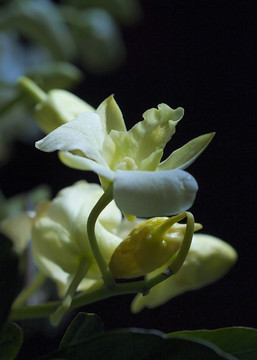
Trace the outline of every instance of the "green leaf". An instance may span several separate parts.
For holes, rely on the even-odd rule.
[[[76,342],[72,339],[71,343],[55,352],[46,356],[41,358],[41,360],[55,360],[59,359],[72,360],[93,360],[97,359],[120,360],[154,360],[159,359],[166,360],[179,360],[183,359],[192,360],[206,359],[211,360],[219,360],[223,359],[230,360],[236,360],[235,357],[222,351],[219,347],[207,341],[200,339],[191,339],[176,337],[167,337],[164,333],[154,330],[131,329],[112,331],[96,335],[88,340]]]
[[[8,323],[4,331],[1,335],[0,340],[0,359],[9,360],[14,360],[18,354],[22,343],[23,337],[22,332],[20,328],[17,324],[13,323]]]
[[[0,297],[1,301],[0,314],[0,333],[3,328],[6,321],[13,301],[18,291],[19,280],[18,269],[18,259],[17,255],[13,252],[12,248],[12,244],[10,240],[0,233]]]
[[[59,349],[62,349],[68,346],[72,346],[81,341],[87,341],[91,338],[95,336],[96,334],[103,333],[104,329],[104,326],[102,321],[97,315],[84,313],[81,312],[75,317],[69,326],[64,335],[62,339],[60,344]]]
[[[164,344],[147,358],[147,360],[154,360],[158,359],[165,360],[183,360],[181,359],[190,360],[200,360],[204,359],[213,360],[219,360],[223,359],[230,360],[237,360],[235,357],[222,351],[221,349],[213,344],[208,342],[201,339],[190,339],[177,337],[179,338],[173,337],[175,338],[168,338]]]
[[[55,360],[59,359],[66,360],[94,360],[98,359],[119,360],[127,360],[131,359],[135,360],[146,359],[151,352],[158,348],[158,346],[165,342],[165,334],[157,331],[146,331],[138,329],[129,329],[127,330],[123,330],[111,331],[93,338],[89,339],[89,341],[80,342],[64,348],[58,351],[41,358],[39,360]]]
[[[210,342],[214,344],[224,351],[231,354],[235,356],[236,359],[245,360],[253,360],[257,359],[257,329],[240,327],[233,327],[227,328],[213,330],[183,331],[169,334],[168,337],[177,336],[182,336],[183,338],[198,339],[204,340]]]

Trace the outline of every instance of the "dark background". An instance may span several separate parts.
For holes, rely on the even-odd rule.
[[[199,192],[192,210],[197,221],[203,224],[204,232],[215,235],[227,241],[237,249],[239,256],[238,262],[226,277],[214,284],[198,291],[187,293],[172,300],[163,306],[152,310],[145,310],[137,315],[131,315],[129,308],[132,296],[114,298],[85,307],[82,311],[95,312],[103,318],[107,329],[125,327],[139,327],[154,328],[164,331],[205,328],[210,329],[229,326],[256,326],[256,180],[255,176],[256,160],[256,87],[257,1],[237,1],[141,0],[143,17],[134,27],[122,28],[128,52],[125,64],[112,74],[99,77],[87,74],[85,81],[75,92],[94,106],[98,106],[103,99],[114,93],[129,128],[140,119],[144,111],[163,102],[173,107],[182,106],[185,110],[185,116],[177,127],[177,131],[168,148],[168,153],[195,137],[204,133],[216,131],[216,136],[208,148],[188,170],[195,176],[199,185]],[[55,193],[64,186],[68,186],[83,177],[97,181],[97,177],[84,172],[69,169],[57,161],[56,154],[45,154],[22,144],[17,144],[17,155],[2,171],[1,187],[7,196],[26,190],[41,183],[49,183]]]

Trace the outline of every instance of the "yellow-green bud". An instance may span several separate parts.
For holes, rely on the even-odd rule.
[[[181,269],[175,274],[153,287],[148,295],[144,296],[138,294],[133,301],[131,308],[134,313],[141,311],[144,307],[153,308],[161,305],[174,297],[179,295],[187,291],[201,288],[216,281],[225,275],[235,263],[237,259],[237,254],[235,250],[232,246],[218,238],[205,234],[195,234],[187,257]],[[153,277],[164,270],[166,269],[164,267],[155,271],[151,274],[147,275],[147,279]]]
[[[54,89],[46,93],[35,83],[30,79],[26,77],[21,77],[18,82],[20,87],[36,102],[34,114],[36,121],[41,129],[46,133],[50,133],[58,127],[68,122],[74,118],[81,113],[86,112],[94,112],[95,110],[93,107],[68,91],[60,89]]]
[[[35,108],[34,115],[37,122],[40,127],[45,133],[49,133],[58,127],[68,122],[74,118],[81,113],[88,111],[93,112],[94,108],[71,93],[65,90],[58,89],[54,89],[49,91],[45,100],[38,103]]]
[[[145,221],[135,226],[133,230],[129,234],[124,241],[121,242],[112,255],[109,266],[115,278],[133,278],[145,275],[151,272],[165,264],[179,249],[182,243],[187,225],[175,223],[174,222],[173,218],[160,217],[156,217]],[[201,228],[200,224],[195,224],[195,231]]]

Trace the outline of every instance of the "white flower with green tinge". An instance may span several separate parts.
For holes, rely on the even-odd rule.
[[[165,104],[158,105],[158,109],[153,108],[146,111],[143,115],[144,120],[137,123],[127,132],[122,114],[112,95],[104,101],[95,112],[86,112],[79,115],[74,119],[61,126],[36,143],[36,147],[47,152],[60,150],[59,155],[62,162],[69,166],[77,169],[94,171],[99,175],[104,189],[112,182],[114,199],[123,212],[144,217],[170,215],[181,212],[192,206],[198,187],[194,178],[184,170],[196,159],[207,146],[213,137],[213,133],[203,135],[192,140],[182,147],[173,152],[166,160],[161,161],[163,154],[164,148],[175,132],[175,127],[182,117],[184,112],[182,108],[173,109]]]
[[[61,190],[53,200],[42,203],[39,207],[31,231],[33,256],[38,267],[44,274],[66,287],[70,277],[76,273],[80,259],[85,258],[88,263],[88,270],[85,278],[80,285],[85,289],[96,281],[102,277],[91,249],[87,234],[86,227],[88,217],[93,207],[104,192],[98,184],[90,184],[85,181],[81,181],[73,185]],[[103,211],[98,218],[95,229],[98,243],[101,251],[108,262],[114,250],[122,240],[116,233],[116,228],[120,225],[122,218],[121,212],[112,201]]]

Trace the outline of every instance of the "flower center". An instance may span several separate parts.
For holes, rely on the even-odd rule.
[[[120,170],[137,170],[137,166],[135,162],[132,158],[128,157],[124,157],[122,161],[115,167],[115,171]]]

